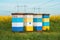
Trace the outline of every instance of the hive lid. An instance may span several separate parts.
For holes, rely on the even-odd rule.
[[[33,15],[35,13],[24,13],[24,15]]]
[[[38,13],[40,14],[37,13],[33,15],[49,15],[51,14],[46,14]]]
[[[49,14],[39,14],[35,13],[37,14],[31,13],[12,13],[12,15],[51,15]]]
[[[33,15],[33,13],[12,13],[12,15]]]
[[[24,13],[12,13],[12,15],[24,15]]]

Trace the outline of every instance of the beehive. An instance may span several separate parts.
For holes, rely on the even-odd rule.
[[[24,18],[23,14],[13,13],[12,14],[12,31],[19,32],[25,31],[24,30],[24,24],[23,26],[24,22],[24,20],[23,16]]]
[[[33,14],[25,14],[24,18],[25,22],[24,20],[26,31],[33,31]]]
[[[49,14],[43,14],[43,30],[50,30],[50,23],[49,18]]]
[[[34,29],[37,31],[42,31],[42,14],[34,14],[33,23],[34,21]]]
[[[37,31],[48,30],[50,30],[50,22],[49,17],[50,19],[49,14],[39,14],[27,13],[12,13],[12,31],[16,31],[14,32],[18,31],[17,32],[29,31],[33,31],[33,29]],[[24,29],[25,29],[25,30],[24,31]]]

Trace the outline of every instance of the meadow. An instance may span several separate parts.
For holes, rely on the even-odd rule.
[[[11,27],[12,23],[11,25],[12,21],[12,17],[10,16],[0,16],[0,40],[60,40],[60,16],[58,15],[54,16],[51,16],[50,19],[50,30],[48,31],[36,32],[21,32],[23,33],[17,32],[12,32],[11,28],[12,26]]]

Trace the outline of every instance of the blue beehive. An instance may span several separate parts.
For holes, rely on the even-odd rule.
[[[23,26],[24,22],[23,14],[13,13],[12,16],[12,31],[19,32],[25,31],[24,30],[24,24]]]
[[[37,31],[42,31],[42,14],[34,14],[33,23],[34,21],[34,29]]]

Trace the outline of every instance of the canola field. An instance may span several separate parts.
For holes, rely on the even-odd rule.
[[[11,24],[12,26],[11,22],[12,24],[12,16],[0,16],[0,40],[60,40],[60,16],[58,15],[53,15],[55,16],[51,16],[50,19],[50,30],[48,31],[36,32],[25,32],[19,33],[21,32],[12,32],[11,28],[12,28]]]

